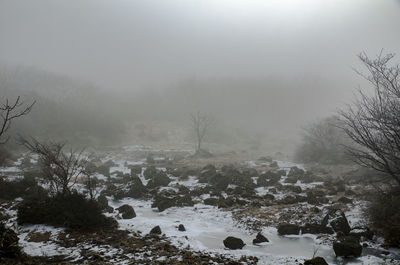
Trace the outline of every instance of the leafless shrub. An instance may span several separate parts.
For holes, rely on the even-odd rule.
[[[71,188],[76,184],[78,177],[83,176],[85,167],[88,161],[83,155],[83,150],[79,151],[71,149],[67,152],[64,151],[66,146],[65,143],[54,142],[42,143],[34,139],[28,140],[22,137],[19,142],[30,151],[38,155],[41,163],[42,163],[41,168],[44,180],[49,183],[52,193],[71,194]]]

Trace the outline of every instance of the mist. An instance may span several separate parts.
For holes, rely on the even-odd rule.
[[[0,0],[0,264],[289,264],[351,264],[355,265],[400,264],[400,56],[400,0]]]
[[[33,66],[48,71],[83,79],[110,90],[138,90],[156,86],[164,88],[172,83],[189,78],[203,79],[267,77],[271,75],[292,76],[310,75],[335,78],[345,87],[354,86],[351,70],[357,63],[355,55],[362,51],[375,54],[382,49],[398,53],[399,36],[398,31],[399,18],[398,13],[400,7],[398,1],[353,0],[349,1],[317,1],[313,0],[297,1],[226,1],[129,1],[125,0],[111,1],[12,1],[2,0],[0,13],[0,31],[2,38],[0,53],[0,60],[8,64]],[[346,88],[342,88],[338,94],[346,93]]]
[[[129,116],[144,116],[138,113],[145,112],[149,119],[162,119],[184,121],[189,113],[199,110],[212,113],[231,126],[258,133],[268,131],[279,135],[284,131],[297,133],[304,124],[334,112],[351,98],[356,87],[362,82],[352,69],[359,66],[356,55],[364,51],[371,54],[377,54],[383,49],[389,52],[398,52],[400,39],[398,32],[400,6],[398,1],[317,1],[309,0],[301,2],[291,1],[118,1],[12,1],[2,0],[0,4],[0,64],[12,72],[25,67],[47,72],[65,79],[75,80],[113,95],[110,105],[114,106],[130,98],[132,105],[122,112],[111,107],[107,110]],[[62,84],[46,84],[47,90],[40,92],[50,97]],[[154,101],[145,104],[138,98],[146,95]],[[33,91],[32,85],[27,84],[20,88]],[[138,108],[133,105],[143,104],[144,108]]]

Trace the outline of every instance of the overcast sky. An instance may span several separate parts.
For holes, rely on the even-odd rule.
[[[400,1],[396,0],[106,0],[0,0],[0,62],[4,64],[33,66],[54,72],[82,78],[107,88],[118,89],[138,89],[151,85],[165,84],[189,78],[263,77],[276,74],[291,76],[305,73],[346,79],[353,75],[350,67],[357,66],[356,54],[364,50],[373,56],[382,49],[400,53]]]

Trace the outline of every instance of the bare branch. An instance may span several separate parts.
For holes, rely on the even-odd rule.
[[[352,106],[348,106],[346,110],[340,112],[341,119],[343,122],[342,130],[359,146],[355,148],[347,146],[347,151],[358,164],[386,174],[400,186],[400,77],[400,68],[399,64],[390,66],[389,64],[396,54],[388,54],[384,55],[382,51],[375,59],[371,59],[364,53],[359,54],[358,57],[367,70],[367,75],[356,71],[360,75],[372,85],[374,89],[373,95],[368,95],[360,89],[358,92],[358,97]]]
[[[191,119],[194,132],[195,132],[197,141],[196,149],[197,151],[201,149],[201,145],[206,134],[210,126],[214,123],[214,119],[210,116],[203,114],[199,111],[195,114],[190,114]]]
[[[8,136],[4,139],[6,140],[1,140],[1,139],[6,133],[9,130],[13,120],[20,117],[28,114],[32,109],[36,102],[37,101],[35,101],[29,105],[25,106],[25,102],[21,102],[19,95],[15,101],[16,102],[10,103],[8,99],[6,99],[4,103],[0,105],[0,144],[4,144],[8,141],[10,137]]]
[[[78,178],[83,175],[86,166],[88,161],[83,155],[84,150],[78,151],[72,149],[67,153],[64,152],[66,144],[61,142],[54,142],[42,143],[33,138],[30,140],[20,137],[19,142],[30,151],[38,155],[40,160],[43,163],[42,170],[43,179],[49,183],[54,193],[59,193],[65,194],[70,193],[72,188],[76,183]]]

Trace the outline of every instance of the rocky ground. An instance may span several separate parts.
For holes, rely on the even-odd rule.
[[[46,264],[50,263],[79,264],[85,263],[92,264],[299,264],[314,256],[321,256],[330,264],[400,264],[399,250],[386,248],[382,239],[368,225],[368,220],[362,215],[372,188],[365,184],[366,173],[352,166],[335,166],[301,165],[265,157],[253,159],[230,153],[209,157],[192,157],[187,150],[157,150],[149,147],[132,146],[97,153],[91,157],[91,166],[99,182],[96,192],[98,201],[102,203],[105,215],[112,217],[118,222],[118,229],[92,232],[73,232],[44,225],[20,226],[16,224],[16,206],[21,200],[1,201],[1,219],[6,220],[6,226],[15,231],[25,256],[21,257],[20,264]],[[28,174],[35,168],[35,157],[24,157],[1,169],[4,180],[13,180]],[[83,189],[82,183],[77,182],[75,189]],[[15,264],[15,260],[10,259],[1,262]]]

